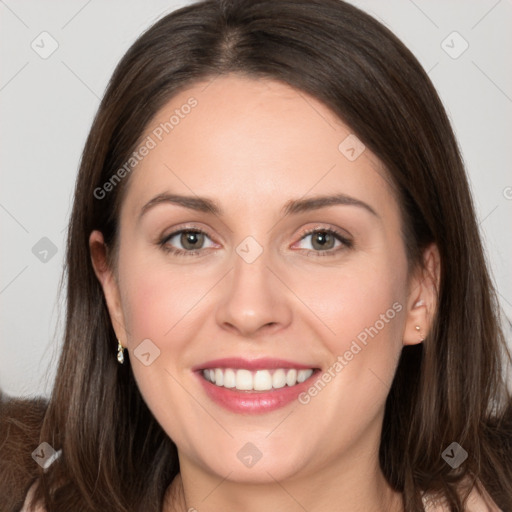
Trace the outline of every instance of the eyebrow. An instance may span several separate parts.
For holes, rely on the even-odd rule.
[[[364,209],[376,217],[380,217],[376,211],[368,204],[356,198],[343,194],[336,194],[334,195],[323,195],[305,199],[295,199],[287,201],[281,210],[281,215],[291,215],[315,210],[335,205],[342,205],[355,206]],[[186,196],[168,193],[162,193],[154,197],[143,206],[139,215],[139,220],[147,211],[156,206],[162,204],[173,204],[197,211],[213,214],[217,216],[222,216],[224,212],[217,202],[206,197],[192,196]]]

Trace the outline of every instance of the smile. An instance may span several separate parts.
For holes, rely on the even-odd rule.
[[[254,371],[246,369],[218,368],[210,368],[202,370],[202,374],[205,379],[216,386],[243,391],[268,391],[273,389],[277,390],[286,386],[292,387],[303,382],[312,376],[314,369],[279,368],[275,369],[262,369]]]
[[[229,357],[220,359],[205,361],[197,365],[192,369],[207,397],[215,404],[231,412],[239,414],[264,414],[293,404],[302,391],[303,393],[321,373],[319,365],[285,359],[268,357],[253,359],[238,357]]]

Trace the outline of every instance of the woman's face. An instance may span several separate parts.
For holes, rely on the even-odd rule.
[[[384,406],[403,344],[420,342],[413,305],[421,289],[407,278],[407,261],[401,234],[400,210],[378,159],[318,100],[279,82],[227,75],[190,87],[173,98],[149,125],[140,148],[120,214],[119,249],[115,280],[109,270],[100,276],[116,333],[129,352],[129,360],[141,393],[153,414],[178,447],[181,465],[238,481],[274,481],[317,473],[349,461],[376,460]],[[102,238],[96,231],[91,237],[91,246]]]

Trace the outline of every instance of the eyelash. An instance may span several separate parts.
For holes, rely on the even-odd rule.
[[[347,238],[337,230],[330,228],[326,228],[317,227],[308,230],[301,234],[299,241],[312,234],[319,233],[326,233],[332,235],[344,245],[335,249],[331,249],[323,251],[306,250],[309,257],[313,252],[313,257],[335,256],[339,252],[353,247],[353,242]],[[204,249],[193,250],[189,251],[175,248],[167,245],[168,241],[177,235],[186,232],[203,234],[211,238],[207,232],[196,228],[184,228],[173,232],[159,240],[158,244],[164,252],[172,254],[176,256],[193,256],[198,254]]]

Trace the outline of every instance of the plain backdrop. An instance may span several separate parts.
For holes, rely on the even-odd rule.
[[[49,395],[61,345],[65,310],[57,295],[65,248],[65,231],[71,207],[73,189],[81,152],[94,115],[115,65],[141,32],[163,15],[190,2],[106,0],[1,0],[0,5],[0,163],[1,167],[0,190],[0,388],[9,395]],[[488,258],[499,293],[502,307],[508,318],[512,318],[512,221],[512,73],[509,56],[512,45],[512,2],[508,0],[449,1],[417,0],[358,0],[352,2],[384,23],[408,46],[428,72],[448,111],[466,163]]]

